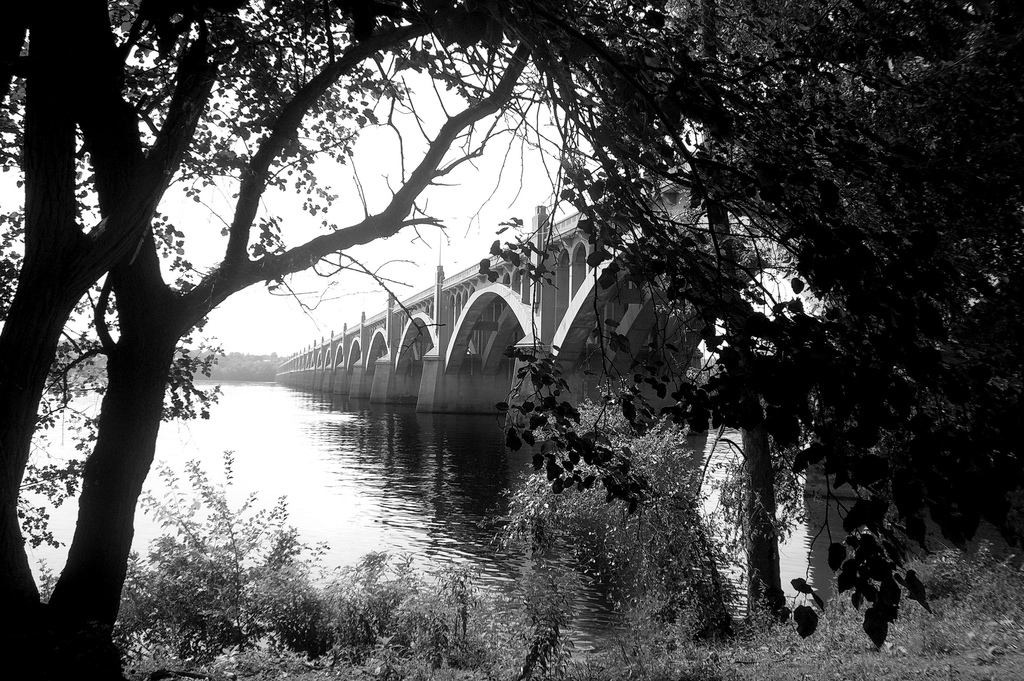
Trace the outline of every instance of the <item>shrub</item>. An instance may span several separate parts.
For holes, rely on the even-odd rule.
[[[731,628],[727,606],[732,594],[718,567],[723,562],[700,511],[700,456],[687,442],[687,432],[666,422],[640,437],[630,435],[624,418],[599,412],[592,404],[581,408],[582,422],[602,420],[601,427],[614,446],[629,454],[631,469],[644,477],[650,485],[650,499],[632,514],[621,505],[609,503],[600,487],[585,489],[575,485],[554,496],[543,472],[534,473],[512,499],[509,523],[504,530],[504,542],[529,546],[534,556],[568,552],[582,565],[586,572],[611,588],[618,601],[624,605],[659,603],[657,617],[663,621],[687,620],[694,635],[705,636],[726,632]],[[594,471],[580,471],[583,477]]]
[[[295,530],[287,525],[288,511],[283,497],[270,509],[256,508],[257,497],[251,494],[238,509],[230,507],[226,490],[232,483],[232,454],[224,454],[225,485],[215,485],[195,460],[186,464],[189,492],[172,470],[165,468],[158,471],[169,492],[158,500],[150,494],[143,498],[143,508],[170,531],[153,542],[146,560],[134,555],[130,561],[115,635],[128,652],[162,649],[182,659],[211,660],[227,648],[249,649],[275,631],[283,642],[322,649],[318,634],[312,634],[312,641],[301,641],[307,625],[299,621],[286,622],[287,603],[310,604],[308,575],[297,559],[308,549],[298,541]],[[269,611],[263,604],[259,595],[273,595]],[[294,607],[291,614],[305,618],[308,610]]]
[[[325,655],[334,648],[338,634],[331,605],[321,589],[311,583],[306,566],[296,564],[269,571],[258,582],[255,595],[259,612],[265,620],[267,629],[277,643],[293,651],[315,658]]]

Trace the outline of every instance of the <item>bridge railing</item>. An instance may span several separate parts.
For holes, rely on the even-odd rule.
[[[426,299],[427,299],[433,296],[434,291],[433,286],[420,292],[400,302],[403,307],[410,308]]]
[[[569,233],[575,231],[581,218],[581,213],[576,213],[557,222],[553,225],[552,232],[553,236],[564,236]]]
[[[442,285],[442,289],[446,289],[479,275],[479,263],[450,276],[446,277]],[[497,265],[499,261],[498,256],[491,256],[490,261],[491,265]]]
[[[479,264],[475,264],[443,279],[442,290],[444,290],[472,279],[479,277]],[[581,216],[577,213],[555,222],[550,233],[554,237],[563,237],[576,230]],[[402,301],[402,306],[409,308],[432,296],[434,291],[433,286],[423,290]],[[374,324],[385,320],[387,313],[387,309],[365,319],[364,325]],[[355,325],[346,331],[336,334],[332,339],[348,338],[358,332],[359,325]],[[489,261],[492,268],[502,263],[503,259],[499,256],[490,256]],[[300,357],[305,353],[298,352],[281,364],[281,368],[293,359]]]

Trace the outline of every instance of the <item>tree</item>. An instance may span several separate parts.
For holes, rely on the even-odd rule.
[[[543,12],[552,32],[566,37],[535,58],[549,77],[548,96],[563,113],[562,140],[580,140],[562,197],[586,214],[592,242],[626,272],[680,308],[692,307],[717,362],[704,382],[640,362],[633,387],[609,397],[641,431],[659,411],[643,405],[647,386],[672,399],[660,412],[697,430],[723,425],[766,432],[774,451],[799,446],[795,469],[822,464],[832,487],[850,483],[863,498],[843,512],[843,526],[855,535],[829,549],[841,591],[852,590],[855,604],[868,600],[864,630],[878,644],[898,612],[905,542],[924,542],[926,516],[957,542],[970,537],[983,517],[1011,536],[1010,499],[1022,483],[1020,448],[1008,435],[1021,416],[1020,283],[1014,262],[1021,252],[1020,116],[1003,103],[1018,100],[1022,66],[1021,13],[1013,3],[853,2],[800,4],[744,1],[717,5],[719,56],[700,51],[706,14],[688,6],[620,3],[593,11]],[[625,476],[629,460],[595,433],[577,433],[577,418],[556,381],[536,381],[548,393],[520,431],[545,422],[554,431],[545,464],[557,490],[580,482],[573,473],[576,460],[603,464],[609,494],[642,504],[645,486]],[[769,244],[787,257],[773,266],[797,295],[811,291],[819,309],[812,314],[801,297],[780,298],[762,284],[763,251]],[[684,187],[697,215],[673,216],[657,198],[666,187]]]
[[[10,649],[47,651],[56,639],[114,621],[131,538],[136,501],[151,462],[176,343],[229,295],[260,281],[274,282],[350,247],[435,221],[416,209],[416,199],[431,184],[477,154],[500,127],[498,115],[512,103],[527,61],[489,16],[450,2],[422,6],[303,2],[245,4],[241,2],[168,3],[150,0],[137,3],[84,2],[57,14],[40,8],[15,9],[0,49],[3,82],[22,155],[25,192],[24,259],[0,339],[0,444],[3,452],[0,557],[0,602],[8,616],[27,623]],[[95,307],[97,330],[108,358],[108,380],[95,448],[85,463],[76,536],[48,608],[41,610],[17,523],[17,500],[43,386],[63,327],[79,298],[109,269]],[[324,234],[287,248],[278,217],[261,214],[260,201],[268,191],[291,188],[310,193],[307,209],[316,216],[335,198],[317,180],[314,157],[325,154],[345,163],[361,128],[394,124],[402,107],[421,120],[421,153],[383,209],[344,229],[324,221]],[[179,271],[189,266],[180,256],[180,233],[163,215],[173,181],[210,185],[219,179],[235,192],[235,204],[222,263],[204,276],[165,284],[159,256],[168,255]],[[454,111],[436,126],[421,118],[401,75],[416,70],[450,90],[440,103]],[[107,321],[109,307],[117,310],[116,331]],[[496,120],[476,135],[474,125]]]
[[[105,4],[91,0],[56,15],[41,8],[13,9],[0,37],[0,74],[24,162],[25,254],[0,340],[0,499],[0,604],[35,623],[42,614],[17,527],[16,502],[43,384],[68,313],[107,270],[95,310],[111,376],[96,447],[85,468],[79,529],[49,610],[61,621],[110,623],[115,615],[136,496],[148,469],[175,343],[214,306],[247,285],[279,279],[350,246],[432,220],[413,211],[420,191],[483,148],[463,131],[499,112],[548,98],[564,149],[564,199],[583,211],[597,252],[681,309],[692,310],[718,363],[703,383],[652,362],[637,367],[638,382],[615,400],[638,430],[655,417],[643,388],[672,397],[664,413],[699,430],[722,423],[766,432],[776,446],[802,446],[797,467],[823,461],[833,484],[848,480],[866,493],[843,522],[866,538],[838,548],[841,587],[875,599],[867,621],[873,637],[897,613],[900,541],[886,514],[894,505],[900,526],[918,538],[925,506],[951,536],[968,536],[982,515],[1007,528],[1006,492],[1020,483],[1018,447],[1002,428],[1020,413],[1019,283],[1020,223],[1019,134],[1004,106],[1020,71],[1019,15],[1009,2],[966,11],[955,3],[719,4],[720,54],[701,53],[701,12],[622,0],[468,6],[457,3],[240,2]],[[293,187],[310,195],[309,211],[317,215],[331,200],[310,159],[323,148],[344,161],[358,130],[376,121],[373,99],[411,107],[397,71],[420,70],[462,106],[423,145],[423,154],[383,212],[287,249],[278,222],[259,213],[259,200],[268,189]],[[204,183],[224,174],[237,194],[222,263],[203,277],[165,284],[159,256],[175,259],[181,236],[160,210],[173,180]],[[642,504],[644,485],[628,475],[628,460],[598,436],[576,433],[572,404],[554,393],[533,416],[555,427],[545,460],[559,485],[574,484],[573,457],[604,466],[609,494]],[[759,277],[765,244],[787,254],[792,289],[813,288],[823,312],[811,316],[797,300],[774,299]],[[667,183],[687,189],[693,208],[684,219],[653,208]],[[976,126],[935,124],[930,112],[953,109]],[[536,74],[527,90],[516,90],[523,73]],[[107,331],[110,307],[117,310],[117,331]],[[989,343],[988,326],[1009,344]],[[300,128],[318,141],[307,148]]]

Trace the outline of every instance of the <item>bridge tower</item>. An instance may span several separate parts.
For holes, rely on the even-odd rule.
[[[450,316],[443,289],[445,278],[443,266],[438,263],[433,294],[434,299],[433,318],[436,322],[436,330],[437,344],[423,356],[423,370],[416,407],[417,412],[430,413],[435,412],[442,403],[444,392],[444,362],[452,330],[449,324],[445,322]]]
[[[545,350],[549,350],[559,322],[556,303],[557,292],[555,282],[551,281],[544,281],[534,284],[532,294],[532,305],[534,314],[539,321],[539,336],[538,340]],[[535,236],[535,245],[540,254],[533,254],[533,262],[536,267],[543,265],[549,271],[553,271],[557,265],[556,256],[552,256],[548,250],[552,237],[551,230],[552,222],[545,206],[538,206],[532,220],[532,226]]]
[[[385,312],[384,325],[384,336],[387,346],[387,351],[381,356],[375,360],[366,359],[374,362],[373,378],[369,396],[371,402],[386,402],[388,397],[388,390],[401,339],[397,337],[401,334],[403,326],[401,322],[405,314],[396,313],[397,301],[393,293],[389,293]],[[400,318],[396,318],[396,314],[399,314]]]
[[[371,340],[369,330],[366,323],[366,312],[362,311],[358,334],[360,355],[353,365],[351,371],[350,396],[354,398],[369,398],[371,386],[366,384],[366,370],[368,363],[373,360],[368,360],[369,345]]]

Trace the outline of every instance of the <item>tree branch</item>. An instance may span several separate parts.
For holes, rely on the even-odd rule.
[[[270,166],[294,136],[309,110],[340,77],[379,51],[428,33],[428,27],[421,24],[402,27],[386,34],[371,37],[357,44],[351,45],[337,61],[328,65],[296,93],[292,100],[285,105],[273,126],[270,136],[263,141],[243,175],[234,217],[229,232],[229,238],[224,263],[240,264],[247,262],[250,231],[269,177]]]
[[[28,15],[22,2],[9,3],[4,11],[6,15],[0,23],[0,106],[4,103],[7,97],[9,89],[15,73],[16,64],[23,48],[28,27]]]
[[[406,220],[417,198],[433,181],[446,153],[467,127],[497,112],[508,102],[528,61],[528,49],[521,45],[511,58],[509,65],[491,94],[448,119],[429,146],[423,158],[383,211],[347,228],[317,237],[304,244],[277,255],[269,255],[257,261],[236,262],[228,258],[187,295],[187,306],[200,318],[233,293],[259,281],[272,280],[306,269],[326,255],[343,251],[351,247],[394,235],[409,224],[423,222]]]
[[[177,74],[177,80],[163,125],[146,158],[147,175],[165,178],[167,183],[176,172],[195,134],[195,130],[209,100],[219,67],[217,63],[209,60],[207,54],[208,42],[205,28],[201,28],[199,35],[182,57]]]
[[[115,344],[111,336],[107,326],[105,317],[112,286],[112,278],[108,276],[104,282],[94,310],[94,326],[104,351],[108,353],[114,349]]]

